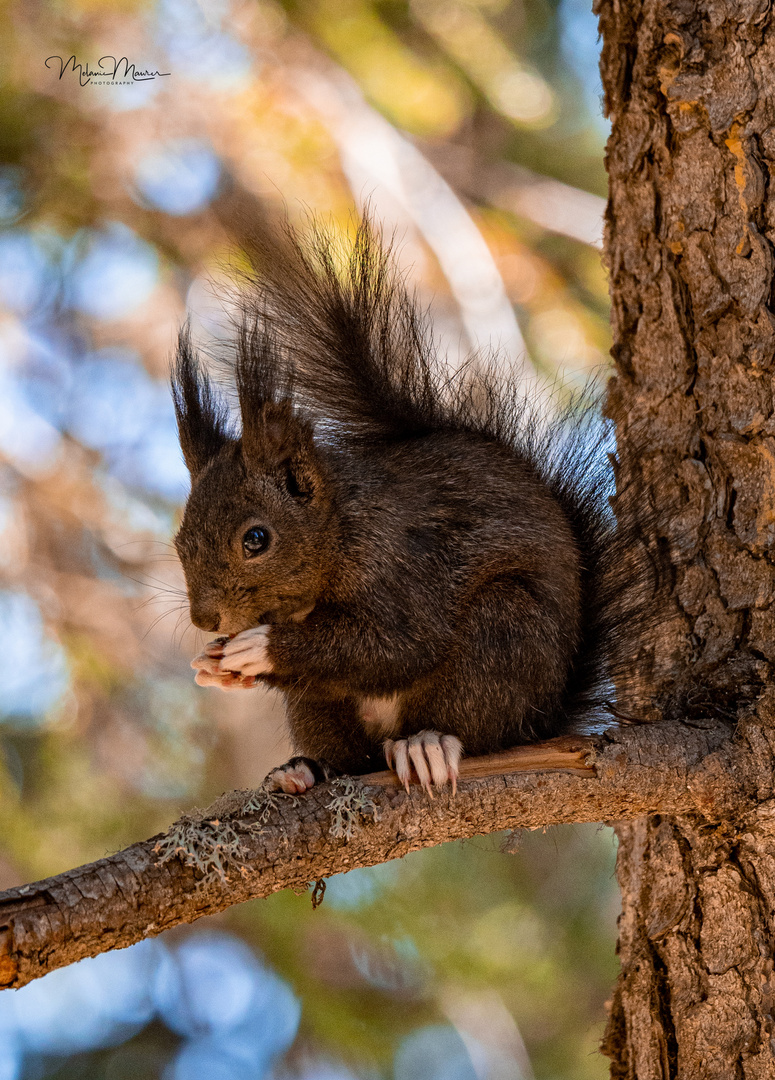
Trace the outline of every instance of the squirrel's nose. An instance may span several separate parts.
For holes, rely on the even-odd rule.
[[[217,632],[220,625],[220,617],[218,612],[210,609],[191,606],[190,611],[191,622],[198,628],[207,632]]]

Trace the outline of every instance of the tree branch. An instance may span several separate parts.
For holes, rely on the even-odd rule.
[[[171,927],[286,888],[303,889],[316,880],[357,867],[379,864],[420,848],[505,829],[533,828],[569,822],[622,820],[648,813],[697,814],[710,820],[741,816],[773,793],[773,748],[758,727],[755,747],[740,733],[731,741],[728,728],[710,721],[704,728],[671,724],[618,728],[596,737],[567,737],[463,762],[457,796],[442,792],[431,801],[418,787],[404,793],[390,772],[319,785],[302,797],[277,796],[261,803],[254,792],[229,792],[206,810],[184,815],[166,836],[156,836],[96,862],[44,880],[0,893],[0,987],[19,987],[53,969],[108,950],[125,947]]]

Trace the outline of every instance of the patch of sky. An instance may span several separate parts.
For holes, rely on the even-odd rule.
[[[397,1051],[394,1064],[394,1080],[416,1080],[421,1077],[425,1080],[477,1080],[478,1075],[464,1042],[455,1028],[447,1025],[433,1025],[419,1029],[404,1039]]]
[[[154,1015],[153,977],[160,960],[160,946],[148,940],[128,949],[103,954],[60,969],[30,983],[12,995],[0,995],[0,1010],[5,1026],[20,1044],[25,1054],[51,1054],[62,1055],[119,1044],[144,1027]]]
[[[154,992],[159,1014],[170,1029],[188,1040],[165,1074],[165,1080],[199,1080],[201,1076],[238,1080],[261,1076],[274,1058],[288,1048],[295,1038],[302,1008],[287,983],[261,963],[245,944],[227,935],[210,933],[191,936],[173,953],[168,952],[158,970]]]
[[[366,982],[384,992],[405,997],[416,995],[431,976],[430,969],[423,962],[416,945],[409,937],[391,939],[383,938],[378,948],[364,947],[353,942],[350,947],[350,951],[353,964]]]
[[[168,80],[161,76],[153,79],[137,81],[130,84],[121,83],[110,87],[110,92],[105,92],[102,87],[96,87],[94,92],[100,94],[100,106],[106,105],[116,112],[123,112],[147,106],[163,87]],[[145,70],[167,70],[161,64],[135,62],[135,67],[138,71]]]
[[[134,533],[154,534],[162,542],[166,542],[175,529],[174,511],[159,505],[152,506],[147,502],[133,494],[120,480],[108,473],[97,471],[94,476],[94,481],[101,491],[115,523]],[[120,543],[114,550],[119,557],[133,559],[132,548]],[[146,544],[145,540],[139,539],[128,544]],[[186,492],[182,488],[181,498]],[[106,538],[109,544],[111,538]]]
[[[0,1080],[21,1080],[23,1065],[23,1051],[19,1042],[15,1037],[5,1034],[0,1026]]]
[[[75,368],[69,419],[69,427],[74,436],[89,447],[105,451],[130,445],[141,439],[145,433],[149,416],[158,409],[161,385],[156,386],[131,352],[118,349],[105,349],[88,355]]]
[[[219,1080],[257,1080],[265,1075],[273,1060],[292,1044],[298,1028],[301,1007],[287,984],[261,963],[245,943],[225,933],[193,934],[174,950],[157,940],[146,940],[124,950],[112,951],[53,972],[12,994],[0,994],[0,1080],[12,1080],[35,1074],[35,1063],[46,1057],[67,1055],[116,1045],[128,1039],[156,1016],[185,1040],[164,1075],[166,1080]]]
[[[0,449],[24,474],[38,474],[53,467],[61,446],[60,431],[68,431],[87,446],[103,452],[109,471],[128,486],[174,502],[183,500],[190,481],[179,449],[170,392],[166,381],[152,379],[144,369],[135,353],[122,348],[84,352],[83,342],[53,320],[33,327],[11,317],[0,323]],[[164,531],[169,533],[169,522],[165,522]]]
[[[102,452],[113,475],[131,487],[139,487],[165,498],[178,500],[186,493],[188,478],[179,449],[169,388],[165,382],[151,378],[130,352],[113,349],[91,353],[73,368],[73,383],[68,416],[68,427],[72,434],[87,446]]]
[[[265,1076],[270,1060],[262,1048],[260,1038],[255,1038],[255,1032],[244,1030],[239,1032],[228,1032],[223,1035],[198,1037],[187,1041],[180,1049],[174,1060],[164,1071],[163,1080],[220,1080],[260,1080]]]
[[[251,76],[253,61],[248,50],[227,31],[231,11],[227,0],[160,0],[157,9],[157,29],[158,39],[165,49],[174,70],[183,72],[191,79],[219,90],[239,90]]]
[[[334,1064],[327,1062],[316,1062],[307,1065],[302,1072],[296,1074],[296,1080],[357,1080],[357,1077],[343,1066]]]
[[[24,349],[15,351],[14,361],[6,354],[7,366],[14,369],[14,378],[26,405],[51,426],[62,430],[66,422],[67,408],[72,389],[74,359],[82,349],[82,344],[68,336],[64,328],[53,321],[34,327],[26,326],[21,328],[24,339]],[[3,342],[0,338],[0,354],[4,353]],[[0,365],[4,357],[0,355]]]
[[[600,48],[597,19],[587,0],[561,0],[559,11],[561,47],[564,57],[581,82],[589,110],[601,129],[607,133],[610,125],[603,115],[602,104],[603,89],[599,70]]]
[[[61,442],[60,436],[56,429],[34,411],[27,402],[23,387],[14,373],[0,366],[0,450],[24,473],[34,474],[44,472],[54,464]]]
[[[84,231],[76,237],[69,254],[66,287],[69,302],[76,310],[94,318],[108,320],[124,317],[145,303],[157,285],[159,274],[159,258],[155,248],[142,240],[130,229],[121,223],[113,222],[100,231]]]
[[[209,203],[217,192],[221,170],[219,159],[207,141],[196,139],[177,139],[151,148],[138,162],[135,169],[135,181],[141,204],[148,204],[169,214],[178,216],[194,213]]]
[[[8,166],[0,167],[0,222],[10,224],[19,218],[24,206],[24,175],[22,169],[16,166]]]
[[[371,867],[356,868],[350,871],[332,876],[326,880],[326,904],[336,909],[351,910],[366,906],[376,900],[382,890],[394,884],[400,872],[400,868],[394,861]]]
[[[43,237],[30,231],[14,230],[0,234],[0,302],[15,313],[31,316],[39,316],[44,309],[48,309],[58,293],[59,275]]]
[[[228,934],[210,932],[193,935],[185,940],[174,953],[167,952],[157,972],[154,993],[159,1014],[170,1029],[183,1037],[202,1037],[240,1029],[247,1023],[256,1028],[270,1055],[289,1045],[295,1036],[300,1016],[300,1005],[286,983],[262,964],[246,944]]]
[[[6,648],[8,662],[0,687],[0,714],[17,725],[28,726],[39,723],[45,714],[65,692],[68,684],[68,672],[64,651],[46,634],[40,610],[32,598],[24,593],[0,590],[0,624],[8,629]]]
[[[177,433],[168,398],[168,389],[165,384],[164,391],[167,403],[165,412],[158,418],[158,422],[148,428],[144,440],[134,448],[132,455],[125,460],[121,473],[129,485],[141,487],[168,500],[180,502],[185,498],[189,487],[189,476],[182,459]]]

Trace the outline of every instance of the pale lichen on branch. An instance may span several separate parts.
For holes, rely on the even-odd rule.
[[[242,807],[242,812],[247,815],[255,814],[257,818],[257,824],[264,825],[268,822],[273,812],[278,810],[282,801],[294,798],[293,796],[281,791],[272,790],[264,783],[257,788],[245,802]]]
[[[244,836],[255,836],[269,821],[274,812],[278,811],[282,800],[292,800],[294,796],[273,790],[263,783],[236,807],[238,815],[226,820],[224,816],[208,816],[208,811],[194,810],[182,814],[152,849],[161,867],[176,858],[202,875],[197,886],[199,890],[211,883],[229,884],[229,870],[236,867],[244,876],[250,853],[244,842]],[[352,777],[340,777],[331,782],[332,797],[325,807],[333,814],[328,834],[334,839],[350,840],[358,824],[366,817],[378,820],[377,807],[361,783]],[[210,812],[224,800],[235,801],[226,796],[212,807]]]
[[[212,882],[228,883],[228,869],[235,864],[242,864],[243,849],[241,839],[232,824],[218,819],[203,820],[195,813],[182,815],[171,827],[167,834],[154,845],[153,851],[158,856],[157,865],[162,865],[177,857],[187,866],[193,867],[203,875],[199,884],[200,888]]]
[[[326,807],[333,813],[333,820],[329,831],[332,838],[350,840],[356,826],[363,816],[371,816],[374,820],[378,820],[378,810],[376,805],[360,782],[346,775],[331,782],[331,789],[339,792],[333,796]]]

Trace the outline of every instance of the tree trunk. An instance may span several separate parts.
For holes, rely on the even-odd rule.
[[[775,195],[770,193],[770,170],[775,168],[775,29],[768,0],[600,0],[597,6],[603,40],[601,70],[612,128],[608,151],[610,182],[606,245],[611,284],[616,375],[607,406],[618,427],[620,499],[637,490],[629,505],[643,507],[643,539],[669,567],[673,601],[665,619],[645,644],[635,678],[619,690],[622,711],[727,715],[752,747],[769,747],[775,738],[771,661],[775,660],[775,569],[769,555],[775,534],[775,426],[772,396],[775,325],[772,310]],[[615,1078],[695,1080],[774,1077],[773,1022],[775,919],[775,803],[772,791],[761,791],[758,811],[714,829],[694,818],[646,817],[620,826],[618,872],[623,898],[619,946],[622,965],[604,1045]]]

